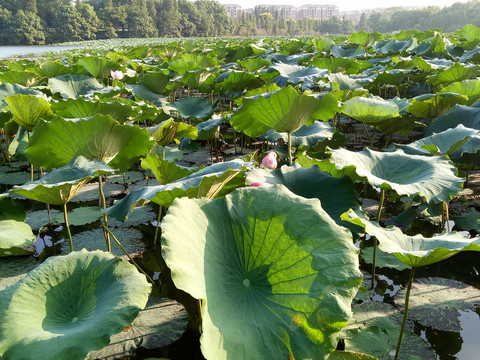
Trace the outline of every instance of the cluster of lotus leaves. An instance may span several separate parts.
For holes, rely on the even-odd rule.
[[[363,278],[358,269],[358,251],[353,245],[352,236],[348,230],[337,225],[323,209],[318,199],[308,199],[295,195],[283,186],[277,184],[271,188],[241,188],[223,198],[211,199],[176,199],[162,221],[162,251],[176,286],[203,301],[201,349],[207,359],[286,359],[290,357],[297,359],[324,358],[335,350],[339,332],[351,315],[350,304]],[[183,226],[187,215],[189,226]]]
[[[90,351],[101,349],[109,343],[111,335],[118,333],[133,321],[140,311],[146,305],[151,288],[144,275],[140,274],[134,266],[125,261],[115,257],[111,254],[100,250],[89,252],[84,250],[63,256],[50,257],[20,281],[0,292],[0,354],[6,360],[29,360],[34,359],[82,360]]]

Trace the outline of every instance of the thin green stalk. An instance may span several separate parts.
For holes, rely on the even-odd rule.
[[[292,164],[292,151],[291,132],[288,132],[288,161],[290,167]]]
[[[99,190],[103,209],[106,209],[106,201],[103,189],[103,185],[102,176],[99,176]],[[111,245],[110,241],[109,232],[104,231],[104,234],[106,242],[107,247],[107,251],[111,252]],[[108,229],[108,217],[106,213],[103,214],[105,227]]]
[[[443,202],[444,212],[445,210],[445,216],[446,228],[449,233],[451,231],[449,221],[449,209],[448,202]]]
[[[163,208],[160,204],[159,206],[158,214],[157,216],[157,220],[154,237],[154,247],[156,247],[156,244],[158,236],[159,225],[162,218],[162,210]]]
[[[67,233],[69,241],[70,252],[73,252],[73,242],[71,232],[69,226],[67,211],[67,206],[65,202],[63,205],[64,215],[64,219],[67,231]]]
[[[375,285],[375,275],[376,259],[376,255],[378,244],[377,238],[375,236],[374,238],[374,249],[373,253],[372,272],[372,278],[371,289],[374,289]],[[385,189],[382,189],[381,192],[379,206],[377,212],[377,222],[378,224],[381,216],[381,212],[382,210],[385,197]]]
[[[116,237],[110,230],[109,228],[104,225],[102,225],[104,229],[104,231],[113,237],[113,238],[132,263],[136,266],[139,271],[144,274],[151,283],[154,284],[154,282],[152,278],[137,264],[126,250],[121,244],[119,240]]]
[[[396,350],[395,356],[395,360],[397,360],[398,359],[401,343],[405,327],[407,317],[408,313],[409,298],[415,272],[416,267],[412,267],[410,274],[410,276],[406,294],[405,302],[405,306],[403,319],[399,337]]]
[[[371,133],[369,133],[365,123],[362,123],[368,138],[369,138],[370,146],[370,148],[373,148],[373,145],[374,137],[369,134]]]

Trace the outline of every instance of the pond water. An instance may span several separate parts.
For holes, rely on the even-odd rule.
[[[0,46],[0,59],[10,58],[11,57],[21,55],[35,54],[39,54],[52,51],[59,51],[72,49],[79,48],[79,46],[50,45],[30,45],[26,46]]]

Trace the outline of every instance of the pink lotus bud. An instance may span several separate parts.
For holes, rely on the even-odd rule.
[[[111,70],[111,77],[115,80],[122,80],[124,76],[123,72],[121,70],[117,70],[115,71]]]
[[[268,183],[256,182],[253,183],[248,186],[253,187],[272,187],[273,185]]]
[[[260,168],[265,168],[263,167],[270,169],[275,169],[277,166],[277,162],[276,155],[274,151],[269,151],[268,153],[263,159],[260,165]]]

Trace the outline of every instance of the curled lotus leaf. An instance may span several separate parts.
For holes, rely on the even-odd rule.
[[[64,256],[50,257],[16,284],[0,292],[0,313],[2,320],[0,327],[0,353],[6,359],[28,360],[34,359],[83,360],[89,351],[101,349],[109,343],[110,336],[121,331],[135,319],[141,309],[145,307],[151,287],[144,275],[140,274],[134,266],[106,252],[98,251],[89,252],[84,250]]]
[[[357,175],[366,178],[371,185],[387,190],[393,189],[400,195],[413,195],[418,194],[430,202],[436,203],[448,201],[462,189],[464,180],[456,176],[457,170],[446,156],[437,156],[429,157],[418,155],[407,155],[401,150],[393,152],[379,152],[368,149],[358,152],[354,152],[344,149],[332,150],[331,162],[333,162],[338,170],[348,166],[354,166]]]
[[[101,161],[97,160],[89,160],[81,156],[74,159],[68,164],[62,167],[53,170],[42,178],[11,189],[10,192],[18,194],[37,201],[55,205],[61,205],[70,201],[87,182],[98,176],[108,174],[113,174],[115,170]]]
[[[202,301],[203,332],[201,338],[201,348],[205,357],[211,359],[286,359],[290,357],[297,359],[322,359],[335,350],[340,329],[345,326],[351,312],[351,302],[361,282],[362,276],[358,268],[358,256],[349,231],[337,225],[323,210],[318,199],[308,199],[295,195],[281,185],[268,188],[242,188],[220,199],[177,199],[170,208],[162,223],[162,249],[176,286]],[[183,226],[185,214],[189,214],[189,226]]]
[[[324,122],[316,121],[311,125],[306,125],[291,134],[291,138],[292,146],[299,147],[297,146],[303,145],[309,147],[313,147],[319,142],[332,138],[334,134],[334,128],[329,124]],[[288,133],[280,133],[270,130],[265,137],[269,141],[273,142],[279,140],[280,138],[287,142],[288,138]]]
[[[48,86],[53,93],[59,93],[64,99],[69,98],[77,98],[88,93],[93,90],[98,90],[104,88],[95,78],[80,74],[75,74],[73,75],[64,75],[48,79]]]
[[[14,94],[16,95],[9,96],[4,99],[13,115],[13,120],[28,131],[32,131],[35,125],[39,119],[49,120],[55,117],[55,115],[51,109],[48,101],[39,96],[28,94]]]
[[[290,64],[277,63],[270,66],[270,69],[278,70],[279,74],[276,78],[272,79],[274,83],[281,87],[291,84],[296,85],[300,83],[303,90],[310,88],[316,87],[316,82],[319,78],[324,77],[328,74],[328,70],[324,69],[320,69],[316,66],[312,66],[306,67],[298,65]]]
[[[32,244],[36,239],[30,226],[24,222],[9,219],[7,220],[0,220],[0,257],[12,255],[24,255],[30,253],[25,248]]]
[[[411,267],[418,267],[433,264],[448,258],[462,251],[480,251],[480,238],[475,238],[469,239],[458,233],[454,232],[447,232],[435,235],[429,238],[419,235],[406,235],[398,228],[394,226],[390,226],[386,228],[381,227],[378,223],[365,219],[363,216],[359,217],[355,212],[351,211],[347,214],[343,215],[341,219],[350,220],[357,224],[363,223],[366,233],[376,237],[379,242],[379,247],[382,251],[393,254],[402,262]]]
[[[347,115],[361,122],[374,125],[385,120],[395,118],[400,116],[398,106],[395,102],[384,100],[380,98],[373,98],[355,97],[345,102],[346,103],[342,112]]]

